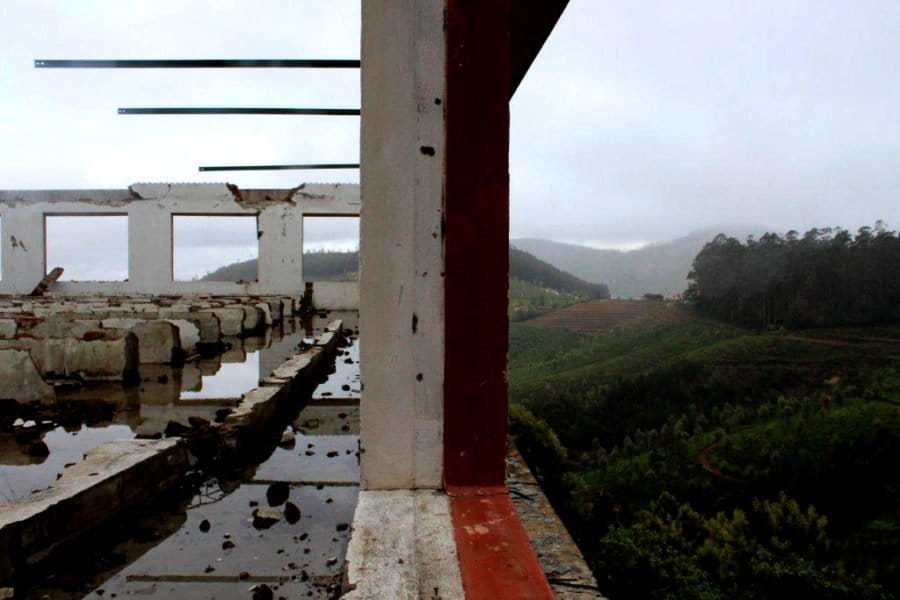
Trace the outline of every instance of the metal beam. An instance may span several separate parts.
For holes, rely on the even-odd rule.
[[[35,59],[34,64],[35,68],[103,68],[107,69],[124,68],[158,68],[171,69],[187,68],[191,69],[200,68],[281,68],[354,69],[360,67],[360,61],[353,59],[173,59],[81,60],[61,60]]]
[[[213,171],[252,171],[275,170],[325,170],[348,169],[357,169],[360,167],[359,163],[325,163],[321,164],[304,164],[282,165],[258,165],[236,166],[200,166],[198,170],[202,172]]]
[[[295,108],[243,107],[164,107],[160,108],[150,107],[134,107],[130,108],[118,108],[118,114],[127,115],[254,115],[307,115],[330,116],[360,116],[360,109],[342,108]]]

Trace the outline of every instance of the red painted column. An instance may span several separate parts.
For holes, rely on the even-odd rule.
[[[449,490],[461,486],[482,488],[504,486],[507,433],[507,379],[508,324],[507,315],[508,281],[509,180],[508,169],[510,70],[510,0],[447,0],[446,20],[447,36],[445,119],[446,134],[444,199],[445,305],[444,444],[444,481]]]

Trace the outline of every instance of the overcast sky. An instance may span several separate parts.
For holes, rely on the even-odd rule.
[[[780,230],[836,225],[856,228],[880,218],[900,227],[900,76],[900,2],[852,0],[722,2],[700,1],[573,0],[512,102],[511,163],[511,237],[544,237],[605,247],[626,247],[674,238],[699,228],[729,223],[758,223]],[[359,56],[359,1],[249,1],[3,0],[0,31],[0,188],[121,188],[138,181],[229,181],[244,187],[292,187],[303,181],[358,181],[356,171],[316,172],[198,173],[198,165],[357,161],[359,126],[356,117],[117,116],[119,106],[212,106],[357,107],[360,101],[357,71],[263,70],[38,70],[31,67],[35,58],[355,58]],[[346,231],[322,229],[319,246],[347,239]]]

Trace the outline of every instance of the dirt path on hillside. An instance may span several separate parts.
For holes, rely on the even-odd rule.
[[[738,483],[744,483],[744,480],[734,477],[723,472],[712,463],[710,456],[712,451],[716,448],[722,445],[723,441],[719,440],[708,445],[699,452],[698,456],[698,460],[700,464],[704,469],[718,478]]]

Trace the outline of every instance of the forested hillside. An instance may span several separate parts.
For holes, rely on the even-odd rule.
[[[592,566],[603,593],[617,599],[762,599],[807,598],[876,599],[900,597],[900,471],[895,466],[900,447],[900,325],[889,323],[897,317],[898,237],[879,224],[852,237],[843,230],[814,230],[805,235],[769,236],[743,243],[723,236],[712,240],[697,257],[690,303],[653,302],[659,308],[609,329],[598,328],[596,318],[629,305],[600,302],[574,306],[510,328],[509,372],[512,432],[518,446]]]

